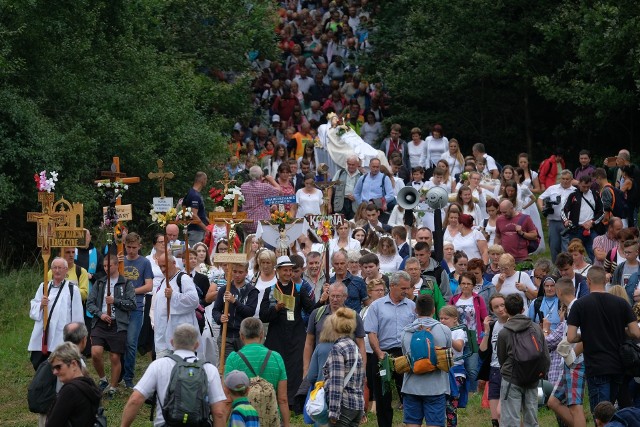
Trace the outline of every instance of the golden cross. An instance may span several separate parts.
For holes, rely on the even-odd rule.
[[[237,181],[233,179],[229,179],[229,175],[228,171],[224,171],[224,177],[222,180],[216,181],[214,182],[222,184],[224,186],[223,195],[224,197],[228,192],[229,185],[236,182]]]
[[[160,190],[160,195],[163,199],[165,196],[165,181],[170,180],[174,178],[173,172],[164,172],[164,165],[163,160],[159,159],[158,158],[157,163],[158,172],[149,172],[148,178],[155,180],[155,179],[159,180]]]

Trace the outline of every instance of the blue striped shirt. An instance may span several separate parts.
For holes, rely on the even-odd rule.
[[[232,404],[232,410],[229,419],[228,427],[260,427],[259,417],[257,412],[253,406],[248,401],[247,397],[241,397],[235,399]]]

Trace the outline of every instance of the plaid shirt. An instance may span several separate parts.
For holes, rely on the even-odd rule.
[[[353,410],[364,410],[364,382],[365,370],[362,361],[362,357],[359,353],[356,344],[351,338],[344,337],[337,340],[330,352],[323,369],[325,382],[324,387],[328,402],[329,418],[339,419],[341,406]],[[354,363],[357,363],[355,371],[347,384],[343,384],[344,380]]]
[[[250,224],[245,224],[245,229],[249,232],[255,232],[257,225],[257,221],[262,220],[268,220],[270,215],[270,208],[264,204],[264,199],[268,197],[278,196],[279,193],[274,186],[256,180],[247,182],[241,185],[241,191],[245,199],[242,210],[247,213],[247,218],[254,220],[254,223]]]
[[[556,352],[557,346],[564,337],[565,336],[566,322],[560,322],[558,326],[545,337],[550,354],[550,366],[547,378],[550,383],[555,384],[562,375],[564,367],[564,359]]]

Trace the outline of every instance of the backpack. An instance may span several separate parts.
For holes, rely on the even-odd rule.
[[[535,240],[530,240],[526,239],[524,240],[527,240],[527,250],[529,254],[533,253],[534,252],[539,248],[540,242],[540,236],[537,230],[536,228],[536,230],[537,236]],[[525,214],[521,214],[521,215],[517,222],[521,227],[528,216],[529,218],[529,216]],[[524,239],[524,237],[520,237]]]
[[[195,310],[196,317],[199,327],[201,334],[204,329],[205,323],[205,308],[199,303]],[[181,278],[186,273],[182,272],[179,272],[176,280],[180,293],[182,293],[182,289]],[[198,295],[199,299],[202,299],[202,295],[198,286],[194,284],[196,291]]]
[[[55,400],[56,396],[56,385],[57,377],[52,373],[50,362],[46,360],[40,364],[31,382],[28,387],[27,397],[29,410],[34,413],[42,414],[46,414]]]
[[[620,346],[619,351],[622,364],[625,370],[625,374],[634,377],[640,376],[640,347],[630,340],[627,340]]]
[[[278,412],[278,405],[276,392],[272,384],[262,377],[272,351],[269,349],[260,368],[259,374],[256,373],[244,354],[239,351],[236,353],[243,361],[249,369],[253,376],[250,380],[250,385],[248,395],[248,399],[251,404],[256,410],[258,414],[261,427],[280,427],[280,422]]]
[[[434,343],[434,339],[430,328],[420,327],[421,328],[413,333],[410,344],[410,363],[411,371],[415,374],[424,374],[432,372],[437,369],[437,362],[436,347]]]
[[[537,382],[545,376],[550,365],[543,343],[544,339],[540,337],[539,329],[535,328],[532,322],[525,330],[511,333],[512,353],[513,360],[511,382],[516,385],[525,387]]]
[[[626,218],[628,209],[627,202],[625,195],[620,189],[615,187],[610,184],[606,184],[601,191],[601,194],[608,187],[612,192],[612,196],[611,213],[615,216],[621,218]]]
[[[183,426],[211,427],[208,388],[209,381],[203,366],[208,362],[203,360],[189,361],[174,354],[167,356],[176,362],[172,370],[164,402],[160,404],[166,426]]]

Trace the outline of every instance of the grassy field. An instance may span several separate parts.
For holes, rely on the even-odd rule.
[[[26,349],[34,322],[28,316],[29,302],[35,293],[38,284],[41,280],[41,273],[35,269],[23,269],[0,276],[0,344],[0,407],[0,426],[11,426],[22,427],[37,425],[37,416],[29,412],[26,402],[27,388],[33,374],[33,370],[29,361],[29,355]],[[480,395],[471,396],[469,407],[459,410],[459,422],[461,426],[491,427],[489,410],[480,408]],[[119,426],[122,410],[130,392],[122,388],[113,400],[103,402],[110,426]],[[548,410],[544,408],[539,411],[540,426],[556,426],[555,416]],[[134,425],[139,426],[149,426],[149,406],[144,405]],[[139,357],[136,379],[140,376],[149,362],[147,357]],[[398,426],[402,425],[402,414],[399,410],[395,412],[394,424]],[[292,425],[303,426],[303,421],[299,415],[292,419]],[[370,414],[367,427],[376,427],[375,415]],[[90,367],[95,379],[95,371]]]

